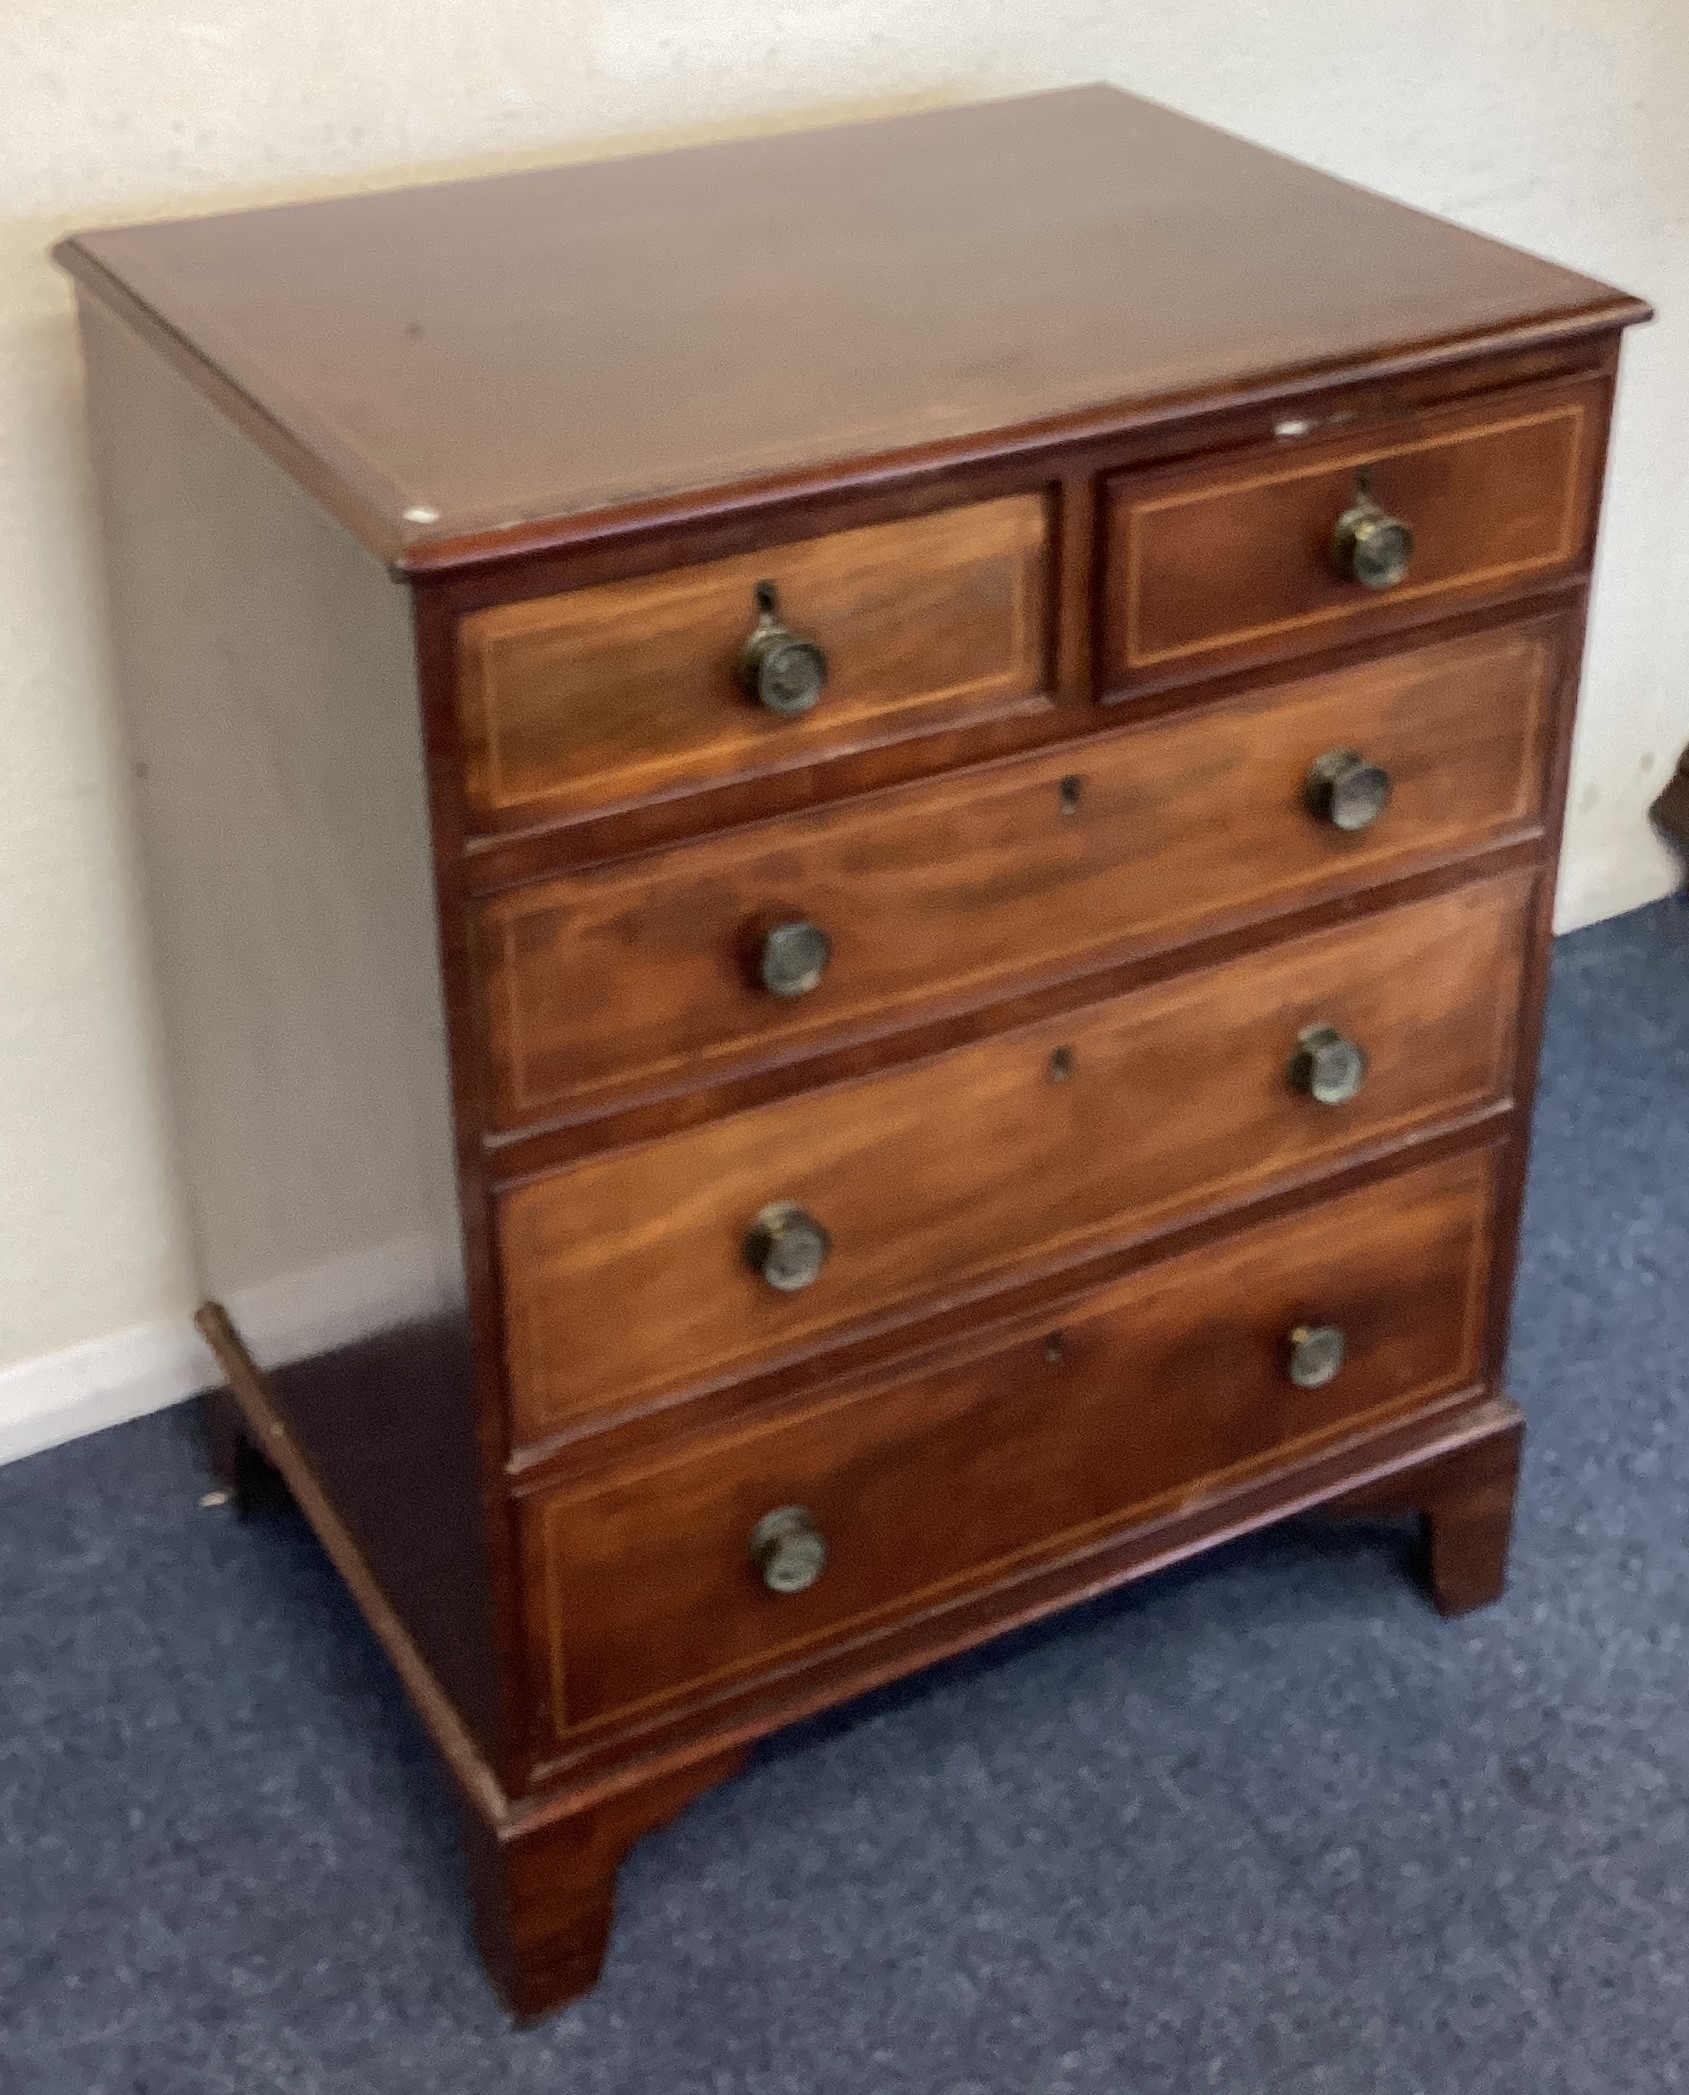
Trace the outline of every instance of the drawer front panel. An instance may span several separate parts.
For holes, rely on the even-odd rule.
[[[477,925],[495,1123],[505,1129],[896,1025],[911,1015],[1054,978],[1088,961],[1156,947],[1522,830],[1540,814],[1546,722],[1563,643],[1554,620],[1422,649],[1005,765],[508,892],[482,906]],[[1349,747],[1390,773],[1391,800],[1370,828],[1346,832],[1312,811],[1305,792],[1311,768],[1326,752]],[[831,946],[818,984],[797,996],[770,993],[759,970],[774,926],[814,924]]]
[[[1433,609],[1440,612],[1571,574],[1591,553],[1606,397],[1605,382],[1591,381],[1417,422],[1410,433],[1356,433],[1321,445],[1253,454],[1235,463],[1120,479],[1108,493],[1106,680],[1114,689],[1212,672],[1290,652],[1336,645]],[[1358,473],[1366,475],[1376,504],[1411,527],[1415,544],[1405,580],[1377,592],[1341,574],[1333,548],[1334,527],[1356,499]]]
[[[843,1334],[908,1319],[1320,1170],[1378,1144],[1508,1096],[1530,875],[1518,873],[1291,942],[889,1073],[740,1113],[513,1186],[497,1203],[516,1439],[530,1443],[584,1418],[626,1410],[816,1349]],[[795,1208],[818,1223],[831,1248],[814,1281],[783,1292],[751,1264],[759,1219]],[[1323,1026],[1360,1045],[1370,1062],[1358,1092],[1344,1103],[1316,1104],[1288,1075],[1306,1033]]]
[[[599,1488],[547,1497],[530,1510],[528,1535],[540,1663],[560,1736],[683,1693],[707,1691],[851,1632],[862,1633],[1059,1555],[1335,1436],[1470,1386],[1481,1376],[1494,1168],[1489,1154],[1459,1156],[1128,1276],[1067,1313],[1057,1334],[1038,1333],[974,1361],[702,1443]],[[768,1512],[801,1507],[826,1546],[826,1565],[805,1590],[771,1592],[751,1555],[750,1538]],[[1342,1365],[1320,1386],[1301,1387],[1313,1330],[1342,1333]]]
[[[491,830],[583,813],[799,765],[915,732],[1044,707],[1049,560],[1045,498],[1029,494],[859,529],[696,566],[467,614],[459,626],[457,684],[471,826]],[[827,682],[810,712],[783,715],[758,702],[740,683],[740,654],[758,619],[757,590],[774,584],[779,623],[826,654]]]

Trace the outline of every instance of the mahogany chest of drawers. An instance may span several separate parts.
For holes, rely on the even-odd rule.
[[[460,1789],[485,1954],[515,2007],[538,2012],[592,1982],[627,1846],[792,1719],[1249,1528],[1316,1506],[1420,1513],[1433,1596],[1454,1612],[1501,1590],[1521,1425],[1500,1383],[1574,698],[1619,340],[1638,302],[1109,90],[1091,89],[746,143],[81,237],[60,251],[77,280],[187,1215],[226,1391],[209,1408],[230,1484],[279,1469],[396,1664]]]

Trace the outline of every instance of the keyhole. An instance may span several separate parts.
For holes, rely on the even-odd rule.
[[[1073,1051],[1069,1046],[1061,1046],[1052,1052],[1048,1066],[1049,1080],[1053,1083],[1064,1083],[1070,1079],[1076,1062]]]
[[[1071,814],[1077,811],[1080,804],[1082,788],[1081,779],[1076,775],[1070,775],[1062,778],[1059,783],[1058,794],[1061,811],[1065,814]]]
[[[1051,1363],[1061,1362],[1065,1354],[1065,1342],[1063,1333],[1058,1330],[1048,1335],[1044,1342],[1044,1357]]]
[[[778,608],[777,586],[769,581],[761,581],[755,587],[754,598],[757,611],[762,617],[774,617]]]

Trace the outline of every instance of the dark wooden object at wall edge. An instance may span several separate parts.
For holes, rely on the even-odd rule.
[[[1671,838],[1684,862],[1686,875],[1689,876],[1689,748],[1686,748],[1671,781],[1651,807],[1653,821]]]

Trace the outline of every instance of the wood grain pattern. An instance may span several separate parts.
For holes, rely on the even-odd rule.
[[[1591,546],[1607,388],[1590,383],[1346,433],[1339,439],[1116,481],[1108,497],[1105,662],[1110,687],[1121,690],[1182,674],[1206,673],[1451,609],[1568,573],[1587,559]],[[1407,580],[1389,592],[1373,593],[1337,573],[1330,551],[1333,527],[1354,498],[1356,473],[1364,469],[1379,504],[1411,525],[1416,544]]]
[[[197,380],[241,403],[255,433],[386,558],[534,542],[549,521],[811,466],[830,471],[922,448],[931,459],[1079,417],[1106,427],[1221,403],[1238,391],[1441,362],[1638,318],[1647,310],[1620,293],[1108,88],[1092,88],[706,147],[82,235],[58,251],[83,284],[152,318]]]
[[[1030,493],[744,554],[707,564],[471,613],[460,624],[458,689],[471,821],[483,827],[608,807],[693,786],[797,766],[899,735],[1046,706],[1049,559],[1047,501]],[[737,657],[757,618],[755,592],[764,580],[777,585],[781,621],[826,651],[830,675],[820,703],[804,717],[779,717],[749,698],[737,683]]]
[[[408,547],[398,565],[417,587],[457,613],[542,596],[824,533],[1051,485],[1098,495],[1106,476],[1268,446],[1282,451],[1286,421],[1304,426],[1303,443],[1382,418],[1393,419],[1598,374],[1615,379],[1621,362],[1623,320],[1598,323],[1593,313],[1556,328],[1541,321],[1452,363],[1434,347],[1402,351],[1347,371],[1322,369],[1290,385],[1265,379],[1193,401],[1165,399],[1151,409],[1095,408],[962,444],[929,443],[891,456],[875,454],[632,501],[611,511],[565,517]],[[1090,568],[1095,537],[1085,535],[1082,562]]]
[[[1561,625],[1542,618],[1132,727],[1035,759],[993,767],[496,895],[476,915],[495,1125],[509,1129],[652,1090],[711,1080],[752,1062],[876,1033],[924,1016],[1315,899],[1529,831],[1541,812],[1548,703],[1565,656]],[[1309,813],[1302,786],[1317,756],[1347,746],[1388,768],[1394,785],[1388,812],[1370,831],[1344,834]],[[772,997],[756,979],[756,930],[795,917],[823,927],[834,949],[820,987],[797,1000]]]
[[[516,1186],[498,1199],[515,1440],[530,1443],[584,1416],[627,1410],[811,1348],[872,1322],[901,1320],[1236,1200],[1506,1096],[1529,876],[1514,875],[1269,950],[881,1076],[729,1117]],[[812,1287],[778,1295],[749,1267],[742,1248],[758,1212],[777,1200],[799,1203],[832,1235],[832,1258]],[[1286,1072],[1301,1029],[1324,1022],[1341,1028],[1372,1057],[1361,1094],[1341,1108],[1317,1107],[1290,1087]],[[1055,1081],[1056,1053],[1066,1051],[1070,1073]]]
[[[1209,1495],[1185,1494],[1163,1513],[1141,1513],[1091,1548],[1029,1566],[1012,1586],[986,1589],[856,1643],[835,1639],[780,1673],[753,1672],[732,1703],[693,1704],[692,1724],[707,1735],[651,1752],[649,1726],[631,1763],[605,1777],[577,1774],[551,1795],[488,1816],[460,1791],[478,1938],[492,1976],[515,2013],[526,2020],[558,2007],[590,1987],[602,1966],[612,1922],[617,1869],[633,1841],[739,1770],[750,1742],[847,1694],[895,1679],[927,1660],[968,1648],[1008,1623],[1032,1621],[1058,1607],[1187,1558],[1197,1550],[1330,1498],[1345,1472],[1374,1480],[1355,1510],[1370,1512],[1384,1505],[1427,1509],[1428,1528],[1460,1546],[1441,1563],[1430,1549],[1424,1565],[1440,1607],[1456,1612],[1474,1596],[1481,1552],[1509,1527],[1522,1431],[1520,1412],[1503,1398],[1470,1405],[1410,1404],[1355,1435],[1321,1435],[1267,1469],[1259,1465]],[[583,1734],[575,1733],[572,1760],[581,1766]]]
[[[1469,1154],[1130,1277],[1069,1314],[1058,1331],[947,1374],[922,1377],[670,1452],[663,1460],[588,1493],[561,1492],[529,1509],[531,1562],[542,1584],[553,1716],[559,1737],[659,1698],[707,1689],[826,1641],[862,1636],[910,1611],[1009,1574],[1029,1558],[1073,1552],[1113,1526],[1222,1489],[1255,1464],[1300,1453],[1324,1438],[1470,1385],[1481,1353],[1494,1158]],[[748,1536],[762,1513],[795,1503],[808,1509],[828,1543],[827,1567],[806,1593],[767,1592],[748,1556]],[[1324,1389],[1299,1389],[1287,1374],[1289,1332],[1314,1322],[1341,1326],[1349,1343],[1343,1368]]]
[[[1510,1399],[1480,1389],[1406,1411],[1246,1475],[1230,1486],[1112,1529],[1079,1554],[1031,1563],[1013,1576],[916,1614],[865,1640],[823,1644],[804,1654],[794,1666],[750,1675],[703,1698],[673,1701],[574,1735],[541,1764],[540,1779],[568,1792],[600,1771],[652,1757],[695,1753],[711,1743],[757,1738],[998,1637],[1297,1515],[1319,1512],[1357,1486],[1436,1466],[1483,1462],[1481,1449],[1518,1428],[1520,1413]],[[547,1654],[535,1654],[542,1680]]]

